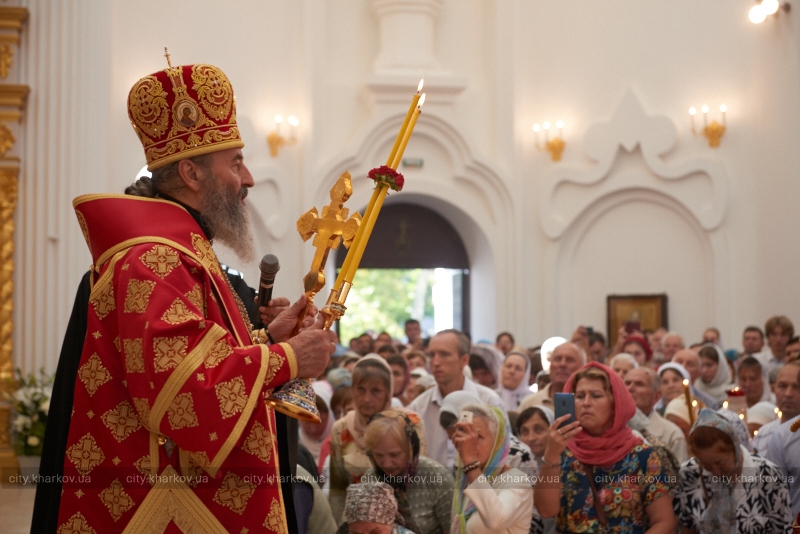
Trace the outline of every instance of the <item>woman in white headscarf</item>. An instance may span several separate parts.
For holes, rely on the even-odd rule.
[[[331,471],[330,490],[330,504],[337,525],[341,524],[347,485],[361,481],[362,476],[372,465],[366,454],[367,448],[365,437],[366,430],[371,417],[392,407],[393,383],[391,368],[384,358],[374,354],[369,354],[358,361],[352,373],[352,387],[355,409],[334,424],[331,433],[331,446],[330,467]],[[394,408],[409,417],[420,439],[421,454],[426,456],[426,445],[423,421],[415,412],[402,408]]]
[[[717,346],[709,343],[702,346],[699,351],[700,367],[700,377],[695,381],[694,385],[696,389],[709,395],[715,400],[721,403],[727,398],[727,391],[733,387],[731,374],[724,355],[721,349]]]
[[[530,374],[531,362],[529,357],[523,350],[514,348],[506,356],[500,374],[500,384],[497,390],[504,404],[506,411],[517,411],[520,403],[525,397],[531,394],[529,387],[528,380]]]
[[[316,381],[311,383],[316,395],[316,403],[321,419],[321,423],[314,423],[303,421],[299,421],[299,434],[301,443],[307,448],[314,458],[316,464],[318,463],[323,442],[330,436],[336,419],[330,407],[331,396],[330,389],[325,382]]]

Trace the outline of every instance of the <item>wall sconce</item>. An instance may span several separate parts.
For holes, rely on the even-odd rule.
[[[295,131],[300,121],[295,116],[290,116],[286,119],[290,127],[289,137],[281,136],[281,125],[283,122],[283,117],[277,114],[274,118],[276,129],[268,134],[267,140],[270,150],[270,155],[273,157],[277,157],[280,149],[284,146],[293,145],[296,141],[296,136]]]
[[[556,124],[557,132],[551,139],[549,135],[549,131],[551,126],[549,122],[544,122],[541,126],[535,123],[532,128],[535,136],[535,145],[537,149],[542,150],[546,149],[550,154],[553,161],[560,161],[565,147],[565,143],[563,139],[563,121],[559,120]],[[544,130],[544,145],[540,145],[539,132]]]
[[[714,148],[719,147],[720,141],[726,130],[726,116],[727,106],[723,103],[720,108],[722,124],[716,121],[708,122],[708,118],[709,106],[703,105],[701,109],[703,116],[703,129],[698,132],[695,126],[695,116],[697,112],[695,108],[691,107],[689,111],[691,123],[691,131],[695,136],[704,135],[708,140],[709,146]]]
[[[779,14],[779,10],[782,9],[786,12],[789,12],[791,7],[788,2],[780,3],[779,0],[762,0],[749,10],[749,18],[752,23],[759,24],[765,20],[767,16],[773,15],[778,16]]]

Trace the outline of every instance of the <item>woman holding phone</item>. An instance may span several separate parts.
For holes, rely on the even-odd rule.
[[[535,504],[542,517],[556,517],[556,532],[579,532],[674,533],[677,526],[666,478],[657,454],[626,426],[636,410],[634,402],[622,380],[611,368],[596,362],[590,362],[579,369],[565,384],[565,392],[575,394],[575,421],[560,427],[572,414],[557,417],[550,427],[550,433],[535,491]]]
[[[456,486],[453,503],[453,520],[451,532],[462,534],[504,533],[513,534],[527,534],[530,529],[533,505],[533,492],[527,475],[518,469],[507,467],[506,460],[510,445],[510,431],[502,411],[495,407],[484,404],[470,404],[462,407],[453,440],[458,453]]]

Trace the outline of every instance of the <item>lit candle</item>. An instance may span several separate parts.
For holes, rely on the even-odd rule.
[[[564,124],[563,121],[559,120],[558,122],[557,120],[556,126],[558,130],[558,137],[563,140],[563,128]]]
[[[423,93],[408,125],[393,162],[390,166],[391,168],[396,170],[400,164],[404,152],[419,116],[421,112],[421,108],[425,100],[425,94]]]
[[[550,124],[549,122],[545,122],[541,125],[544,131],[545,142],[549,142],[549,134]]]
[[[704,128],[707,127],[707,118],[709,109],[707,105],[703,105],[701,109],[703,114],[704,122]]]
[[[694,423],[694,418],[693,409],[689,387],[689,380],[685,379],[683,381],[685,400],[689,414],[690,422],[692,426]]]
[[[398,133],[389,156],[386,162],[386,166],[392,166],[397,152],[403,137],[407,129],[413,114],[418,106],[418,103],[421,97],[421,89],[423,89],[424,79],[421,79],[419,83],[417,92],[413,95],[411,104],[403,123]]]

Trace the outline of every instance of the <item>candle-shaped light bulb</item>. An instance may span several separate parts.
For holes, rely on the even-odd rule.
[[[761,4],[757,4],[753,6],[749,12],[749,18],[751,22],[755,24],[759,24],[764,21],[766,17],[766,13],[764,9]]]
[[[532,130],[537,133],[541,130],[541,126],[537,123],[532,126]]]
[[[421,79],[418,85],[418,88],[417,93],[419,94],[421,91],[423,87],[424,83],[424,79]]]
[[[704,127],[707,127],[707,118],[709,109],[707,105],[704,104],[701,109],[702,113],[703,113]]]
[[[296,117],[292,116],[289,116],[287,120],[287,121],[291,126],[295,127],[299,125],[299,121]]]
[[[720,112],[724,114],[727,110],[727,106],[725,104],[721,104],[719,110],[720,108]]]
[[[695,107],[691,107],[690,106],[689,111],[690,116],[695,116],[697,111]]]
[[[562,120],[558,120],[556,124],[556,128],[558,129],[558,135],[563,141],[563,128],[564,124]]]
[[[702,111],[702,113],[707,114],[709,110],[709,107],[707,105],[703,105],[701,109]]]
[[[276,124],[280,124],[283,122],[283,118],[282,115],[278,114],[274,116],[274,121]]]
[[[545,122],[542,124],[542,128],[546,131],[550,129],[550,124],[549,122]]]

